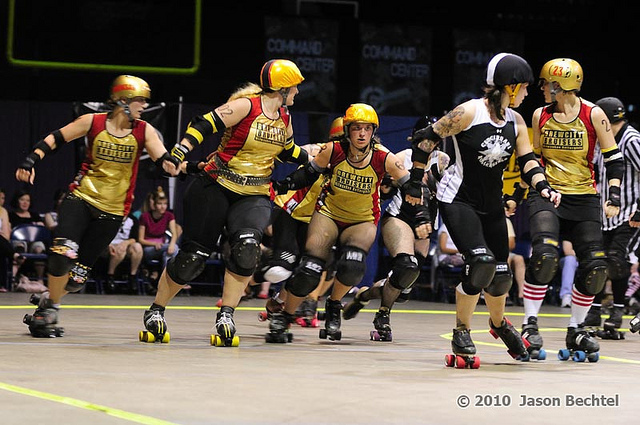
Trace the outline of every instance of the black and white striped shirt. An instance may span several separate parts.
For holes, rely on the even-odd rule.
[[[616,216],[608,218],[602,212],[603,224],[603,230],[608,231],[616,228],[629,219],[635,209],[636,202],[640,196],[640,133],[635,128],[628,124],[625,124],[615,137],[617,145],[624,158],[624,174],[621,183],[621,204],[620,213]],[[608,182],[602,154],[598,148],[593,159],[598,171],[598,191],[601,195],[604,202],[608,199]]]

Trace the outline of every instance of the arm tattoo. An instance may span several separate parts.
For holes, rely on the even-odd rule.
[[[397,161],[396,160],[395,165],[399,170],[405,170],[404,164],[399,161]]]
[[[221,116],[225,116],[223,115],[229,116],[227,115],[232,115],[234,111],[233,110],[228,104],[225,104],[216,109],[216,112]]]
[[[465,111],[463,106],[458,106],[453,110],[448,113],[440,120],[434,124],[434,131],[442,137],[450,136],[458,133],[462,131],[462,126],[461,128],[460,122]]]

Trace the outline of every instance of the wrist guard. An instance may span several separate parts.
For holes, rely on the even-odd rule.
[[[179,143],[178,143],[172,148],[171,152],[171,156],[175,158],[180,162],[184,161],[186,157],[186,156],[189,152],[189,149],[185,146]]]
[[[621,190],[619,186],[611,186],[608,188],[609,192],[608,200],[611,206],[618,207],[622,206],[621,205]]]
[[[27,155],[23,161],[18,165],[18,168],[21,169],[31,172],[37,162],[41,160],[40,156],[34,152],[31,152],[31,153]]]

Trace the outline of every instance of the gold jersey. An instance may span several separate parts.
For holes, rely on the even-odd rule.
[[[120,216],[128,215],[133,201],[140,156],[144,147],[146,122],[141,120],[134,120],[132,132],[123,137],[117,137],[109,133],[106,128],[107,114],[103,113],[93,114],[92,126],[87,135],[88,143],[87,154],[75,179],[70,186],[71,192],[91,205],[104,212]]]
[[[554,189],[563,194],[597,194],[593,160],[596,143],[596,133],[590,117],[593,106],[581,101],[581,108],[577,117],[569,123],[558,122],[553,116],[553,104],[543,108],[539,121],[540,131],[540,151],[547,179]]]

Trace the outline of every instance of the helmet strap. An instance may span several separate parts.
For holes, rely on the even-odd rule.
[[[125,114],[131,124],[134,120],[131,115],[131,111],[129,106],[129,102],[127,101],[121,100],[117,100],[117,105],[122,107]]]
[[[515,99],[522,85],[522,83],[517,83],[519,84],[515,84],[515,88],[514,85],[509,85],[505,86],[505,90],[506,92],[509,96],[509,107],[513,107],[515,104]]]
[[[287,98],[290,92],[291,87],[285,87],[287,88],[282,88],[279,92],[279,93],[282,97],[282,107],[286,107],[287,106],[286,104]]]
[[[559,83],[552,81],[553,82],[549,82],[549,90],[552,101],[554,103],[557,101],[556,98],[557,93],[561,90]]]

